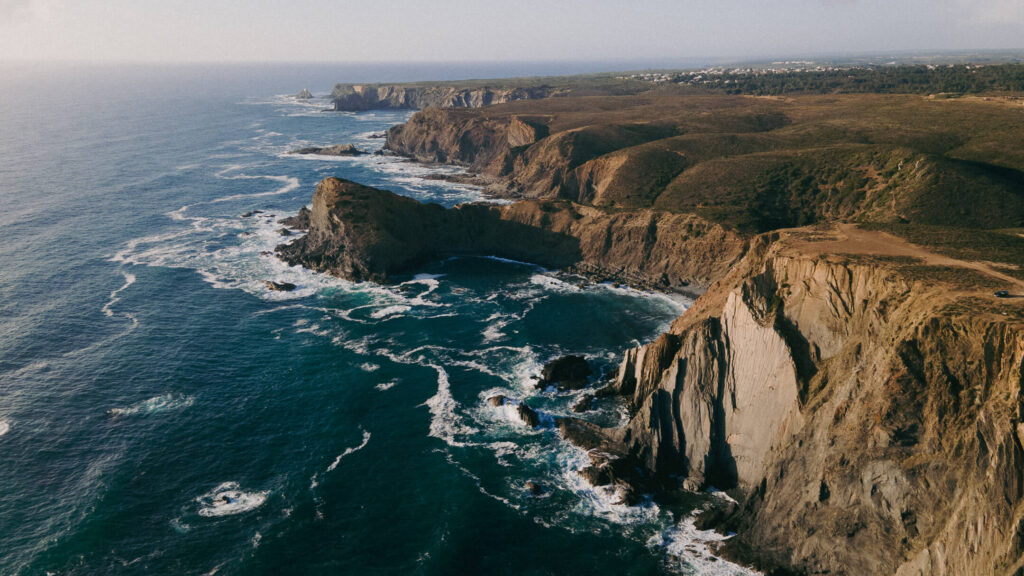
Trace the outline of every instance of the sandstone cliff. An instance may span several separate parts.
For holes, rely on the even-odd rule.
[[[409,198],[335,178],[327,178],[319,184],[313,198],[308,235],[277,250],[286,261],[351,279],[384,281],[393,275],[407,272],[429,260],[457,254],[494,255],[533,262],[552,268],[562,268],[604,279],[615,279],[635,285],[699,293],[741,257],[747,242],[737,235],[695,216],[651,211],[616,213],[562,201],[524,201],[509,205],[467,204],[447,210],[436,204],[422,204]]]
[[[642,480],[664,488],[685,478],[687,487],[736,488],[746,497],[724,526],[738,533],[725,550],[739,559],[808,573],[929,575],[1018,574],[1024,567],[1024,376],[1024,327],[1019,304],[1000,303],[984,290],[909,279],[903,263],[795,249],[792,233],[759,238],[743,261],[717,284],[660,339],[626,354],[613,389],[627,397],[635,415],[623,430],[602,430],[576,423],[563,426],[569,436],[647,470]],[[584,475],[608,482],[637,480],[589,470]],[[613,470],[629,468],[597,457],[595,467]]]
[[[566,93],[569,89],[544,86],[528,87],[503,86],[462,88],[450,85],[415,85],[397,84],[391,85],[371,84],[365,85],[337,84],[332,93],[335,111],[362,111],[374,109],[421,109],[429,107],[456,108],[477,108],[494,104],[522,100],[545,98]]]

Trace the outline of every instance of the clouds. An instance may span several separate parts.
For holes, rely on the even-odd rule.
[[[51,7],[48,0],[0,0],[0,26],[22,24],[37,22],[44,22],[49,20],[52,13]]]

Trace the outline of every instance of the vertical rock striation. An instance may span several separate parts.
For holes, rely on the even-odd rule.
[[[766,567],[782,566],[810,573],[853,574],[1017,574],[1024,569],[1024,396],[1024,326],[992,313],[957,313],[946,287],[908,281],[886,266],[861,264],[842,258],[814,258],[785,250],[784,243],[761,238],[743,261],[657,341],[626,353],[614,389],[627,396],[635,414],[625,429],[600,432],[654,478],[684,477],[689,487],[737,488],[747,496],[725,527],[738,533],[725,552]]]

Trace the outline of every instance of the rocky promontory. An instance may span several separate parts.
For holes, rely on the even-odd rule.
[[[719,277],[744,253],[745,241],[737,235],[694,216],[650,211],[631,213],[607,213],[594,208],[563,201],[524,201],[509,205],[466,204],[447,209],[337,178],[327,178],[319,183],[313,198],[308,234],[290,244],[278,247],[278,254],[288,262],[354,280],[386,281],[392,276],[409,272],[428,261],[454,255],[491,255],[537,263],[546,267],[560,268],[604,279],[614,279],[637,285],[697,293],[707,287],[713,279]],[[682,259],[675,255],[689,251],[694,257]]]
[[[450,85],[370,84],[337,84],[332,93],[333,104],[336,111],[362,111],[376,109],[423,109],[429,107],[456,108],[477,108],[489,105],[514,101],[546,98],[568,93],[569,89],[546,86],[517,87],[499,85],[495,86],[465,87]]]

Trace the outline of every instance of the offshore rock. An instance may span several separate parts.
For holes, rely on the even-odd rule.
[[[299,93],[294,96],[294,98],[302,100],[312,99],[313,95],[308,91],[310,90],[303,88]]]
[[[585,357],[570,355],[550,361],[543,367],[540,380],[537,381],[537,388],[543,388],[556,384],[560,389],[574,390],[586,387],[588,377],[593,373]]]
[[[346,157],[347,156],[360,156],[368,154],[353,144],[342,144],[322,147],[308,147],[290,151],[289,154],[305,154]]]
[[[516,409],[518,414],[522,421],[532,428],[536,428],[540,423],[539,414],[523,402],[520,402]]]
[[[287,292],[295,290],[297,286],[294,284],[286,282],[266,281],[265,280],[264,284],[267,289],[272,291],[283,292]]]

